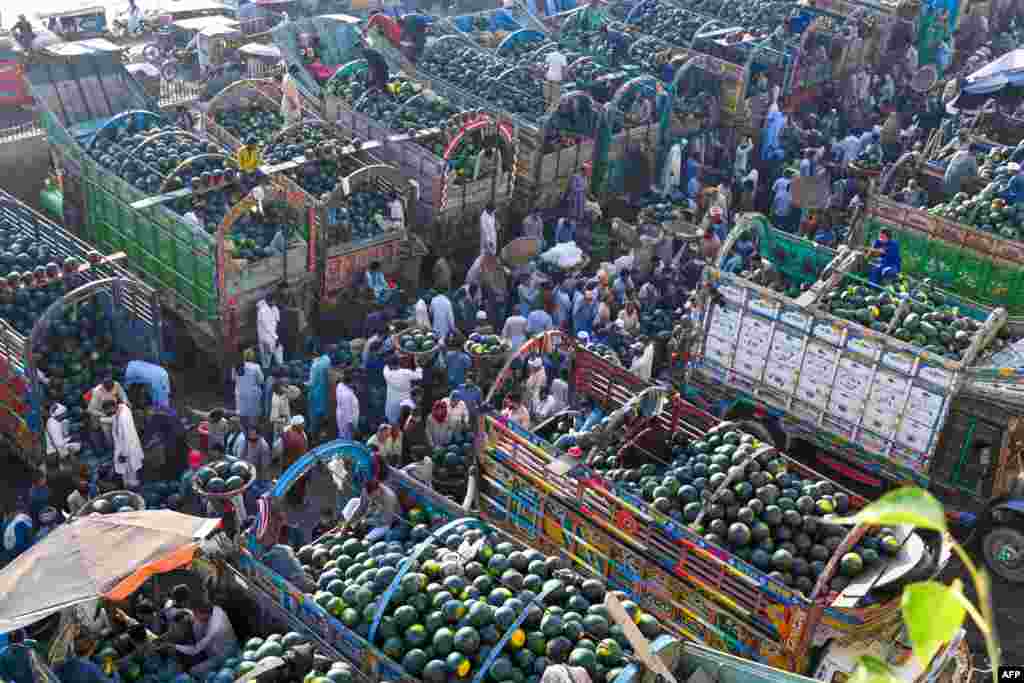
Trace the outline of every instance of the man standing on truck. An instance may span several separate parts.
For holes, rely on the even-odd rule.
[[[377,89],[383,93],[387,93],[388,71],[387,63],[379,52],[369,48],[363,50],[363,55],[367,62],[368,70],[368,79],[367,86],[368,90]]]
[[[31,25],[24,14],[20,14],[17,22],[12,27],[11,32],[15,38],[24,49],[30,49],[36,37]]]
[[[294,64],[288,66],[288,69],[282,81],[282,95],[281,108],[285,123],[286,128],[302,121],[302,111],[301,100],[297,84],[298,66]]]

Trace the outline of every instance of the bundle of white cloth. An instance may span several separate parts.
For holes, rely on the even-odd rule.
[[[583,251],[572,241],[561,243],[541,254],[540,258],[545,262],[556,265],[562,269],[567,269],[572,268],[582,263],[584,259]]]

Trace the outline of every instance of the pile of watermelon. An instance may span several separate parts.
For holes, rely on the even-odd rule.
[[[110,374],[117,378],[121,377],[128,358],[114,347],[113,322],[106,308],[96,299],[78,304],[77,308],[67,308],[59,320],[48,328],[40,346],[35,347],[36,366],[48,379],[48,384],[43,387],[46,400],[58,402],[67,407],[69,440],[83,444],[79,457],[83,463],[92,463],[111,453],[94,452],[90,440],[85,437],[88,423],[84,395],[97,385],[105,375]]]
[[[184,498],[180,481],[147,481],[142,484],[140,492],[144,500],[147,509],[165,509],[176,510],[180,508]]]
[[[432,330],[416,328],[418,329],[407,330],[399,335],[398,344],[401,351],[412,354],[432,352],[438,349],[439,345],[439,340]]]
[[[908,280],[902,279],[881,289],[863,286],[853,281],[840,288],[828,292],[821,298],[829,313],[884,333],[892,326],[892,336],[902,341],[911,343],[939,356],[960,362],[982,326],[982,321],[960,313],[960,302],[937,288],[917,286]],[[1013,340],[1010,331],[1004,326],[989,343],[989,349],[1000,350]],[[910,296],[909,307],[895,319],[904,296]]]
[[[489,356],[511,352],[511,347],[510,342],[506,339],[497,335],[487,335],[476,333],[472,333],[464,345],[464,350],[472,356]]]
[[[334,137],[332,129],[306,122],[283,136],[272,144],[266,146],[263,151],[264,163],[272,165],[304,158],[306,162],[299,167],[286,172],[289,177],[308,193],[319,199],[325,199],[337,186],[342,176],[346,174],[342,168],[334,151],[338,145],[347,145],[351,143],[350,139]]]
[[[472,459],[474,440],[474,432],[466,431],[454,435],[452,441],[447,445],[434,448],[431,456],[434,463],[435,475],[441,478],[464,477],[467,472],[468,466]]]
[[[593,681],[610,683],[622,669],[631,650],[620,626],[613,623],[603,605],[605,587],[599,580],[585,579],[569,569],[566,560],[519,547],[462,526],[438,539],[431,539],[431,527],[417,523],[403,540],[370,544],[352,535],[330,534],[299,550],[299,558],[319,583],[314,601],[364,638],[368,638],[382,594],[396,578],[400,565],[422,550],[386,606],[373,643],[414,677],[433,683],[472,680],[493,648],[525,610],[527,617],[514,631],[487,674],[487,680],[537,683],[549,664],[565,663],[586,668]],[[623,597],[626,610],[649,639],[659,635],[657,620]],[[483,540],[473,555],[460,556],[459,548]],[[546,591],[542,604],[534,603]]]
[[[338,209],[341,222],[347,222],[350,228],[352,241],[357,241],[370,239],[381,235],[387,232],[385,221],[389,216],[388,201],[388,196],[376,190],[362,189],[357,189],[347,196],[344,201]]]
[[[88,503],[78,512],[79,516],[85,516],[91,514],[108,514],[126,512],[133,512],[145,509],[136,496],[126,492],[113,492],[96,498]]]
[[[214,117],[217,124],[229,133],[242,144],[255,144],[264,145],[284,127],[284,119],[279,110],[261,106],[253,106],[248,108],[223,111],[217,111]]]
[[[162,189],[166,178],[170,177],[170,189],[174,190],[192,184],[209,185],[212,176],[221,175],[232,178],[236,175],[234,169],[225,165],[222,159],[207,159],[198,161],[179,172],[178,168],[185,161],[199,155],[213,153],[231,156],[229,151],[212,142],[204,143],[195,141],[181,129],[173,126],[159,127],[151,122],[138,129],[108,129],[105,136],[110,142],[94,147],[92,153],[97,162],[107,170],[119,175],[127,182],[139,190],[148,194],[158,194]],[[144,140],[161,133],[164,137],[143,146]]]
[[[808,594],[850,528],[827,522],[827,515],[844,515],[850,512],[850,497],[829,481],[809,478],[771,451],[752,457],[757,449],[755,437],[731,430],[707,435],[704,440],[687,445],[682,437],[673,440],[671,464],[662,471],[649,462],[638,468],[624,468],[614,447],[590,456],[587,463],[626,492],[648,501],[656,510],[692,528],[708,542],[727,550],[788,586]],[[839,592],[866,569],[899,552],[901,544],[893,532],[884,528],[873,531],[840,559],[840,574],[833,578],[829,588]],[[722,488],[728,476],[732,484]]]
[[[300,230],[303,223],[302,218],[284,201],[264,201],[264,212],[250,211],[241,215],[231,226],[229,247],[233,246],[233,258],[249,261],[256,261],[279,254],[270,246],[278,233],[285,235],[289,229],[296,231]],[[288,238],[290,243],[302,235],[294,231]]]
[[[465,91],[486,99],[500,108],[533,121],[539,121],[546,110],[540,80],[532,77],[525,69],[513,70],[515,60],[503,59],[475,48],[446,39],[442,39],[427,47],[416,67],[422,72],[444,80]]]
[[[226,494],[240,490],[253,480],[255,474],[252,465],[244,461],[238,460],[221,460],[199,468],[193,478],[193,485],[200,494]]]
[[[98,667],[104,667],[108,661],[115,662],[121,680],[133,683],[193,683],[194,679],[182,670],[178,657],[170,654],[151,653],[147,655],[138,650],[138,645],[129,634],[123,633],[101,641],[91,658]]]
[[[0,278],[6,283],[6,287],[0,287],[0,319],[6,320],[21,334],[28,335],[36,321],[50,305],[64,295],[70,289],[83,283],[56,278],[62,273],[77,268],[81,263],[77,257],[71,256],[64,258],[52,253],[46,245],[32,245],[32,237],[21,233],[16,227],[0,225],[0,242],[8,246],[0,254]]]

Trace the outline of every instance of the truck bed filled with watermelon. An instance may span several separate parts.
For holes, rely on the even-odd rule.
[[[259,159],[276,180],[300,195],[307,213],[311,211],[320,225],[339,223],[327,219],[327,207],[337,203],[352,175],[369,167],[386,164],[382,139],[357,139],[348,132],[307,112],[302,122],[285,127],[275,101],[280,99],[280,88],[271,81],[239,81],[225,89],[211,100],[206,115],[206,124],[211,137],[236,151],[244,144],[259,150]],[[396,239],[398,231],[372,217],[376,214],[387,215],[388,189],[375,194],[364,187],[362,192],[348,199],[345,225],[348,229],[344,236],[331,231],[326,235],[332,247],[342,242],[347,249]],[[389,189],[398,193],[407,204],[412,201],[411,187],[406,181],[396,180],[397,185]]]
[[[483,517],[535,545],[562,546],[580,563],[628,593],[675,632],[738,655],[798,673],[810,674],[810,645],[819,629],[855,635],[898,622],[900,585],[937,572],[950,555],[937,535],[905,528],[872,528],[836,522],[865,504],[864,500],[743,431],[742,425],[719,421],[661,388],[649,388],[634,396],[616,380],[617,369],[563,336],[557,348],[573,350],[575,391],[593,400],[605,417],[594,430],[576,431],[572,415],[556,416],[531,433],[491,416],[484,417],[480,498]],[[533,351],[556,348],[550,334]],[[567,454],[573,443],[583,450],[579,456]]]
[[[454,246],[448,226],[462,222],[468,215],[475,218],[488,202],[501,207],[508,202],[514,185],[518,146],[511,125],[482,112],[452,89],[437,93],[399,72],[391,72],[386,92],[367,88],[366,60],[358,59],[338,70],[325,87],[327,117],[348,134],[362,141],[383,141],[376,153],[419,185],[419,197],[415,204],[416,221],[435,244]]]
[[[81,427],[82,395],[99,381],[104,373],[118,367],[123,370],[128,358],[159,357],[158,312],[151,291],[139,286],[106,288],[101,295],[67,310],[53,309],[49,317],[43,317],[55,302],[77,288],[111,278],[131,280],[125,264],[104,257],[99,252],[6,192],[0,189],[0,240],[5,245],[0,254],[0,426],[3,437],[12,441],[24,458],[37,453],[41,423],[40,409],[45,402],[61,402],[71,411],[73,436]],[[32,398],[26,353],[28,341],[37,326],[33,350],[33,365],[48,379],[38,386],[42,395]],[[117,306],[111,296],[117,291]]]
[[[297,85],[308,109],[324,114],[323,86],[340,67],[359,57],[359,49],[362,39],[360,21],[357,17],[341,14],[331,14],[281,23],[272,30],[274,44],[280,49],[283,60],[288,67],[298,66]]]
[[[232,151],[174,126],[161,115],[147,110],[148,104],[119,63],[102,54],[88,54],[56,64],[43,57],[28,70],[27,78],[40,104],[40,118],[63,173],[65,224],[102,250],[126,252],[126,264],[141,281],[162,292],[162,301],[182,320],[195,340],[212,344],[222,336],[221,317],[228,299],[246,313],[266,288],[282,280],[281,260],[268,261],[267,254],[280,251],[271,244],[282,226],[271,213],[234,224],[238,259],[254,267],[243,272],[228,263],[218,279],[216,233],[235,205],[256,183],[256,174],[240,172]],[[288,244],[289,279],[299,283],[305,276],[305,234]],[[102,73],[111,91],[104,100],[118,109],[101,108],[83,80],[95,73]],[[191,211],[199,221],[184,218]]]
[[[508,35],[497,50],[485,50],[462,34],[447,34],[429,43],[414,68],[388,40],[371,30],[371,38],[395,71],[402,71],[423,85],[441,94],[459,93],[458,102],[473,105],[516,127],[520,146],[516,163],[517,191],[525,202],[535,202],[542,207],[559,203],[571,177],[603,159],[622,158],[625,140],[648,140],[653,145],[660,129],[652,113],[657,107],[635,109],[647,113],[646,117],[614,117],[610,128],[605,125],[605,103],[614,101],[619,110],[632,110],[635,103],[656,99],[654,84],[623,70],[607,70],[597,61],[589,59],[593,78],[563,84],[563,107],[547,115],[541,85],[545,54],[560,45],[540,31],[525,28]],[[573,52],[563,45],[562,51]]]
[[[978,142],[971,145],[972,158],[963,170],[964,179],[957,192],[947,194],[944,176],[954,149],[920,154],[908,153],[887,171],[879,185],[878,195],[869,202],[863,232],[865,246],[870,246],[882,228],[888,228],[900,244],[904,272],[915,277],[928,278],[956,295],[990,306],[1005,307],[1012,316],[1024,315],[1024,279],[1021,275],[1021,265],[1024,261],[1024,216],[1007,195],[1011,164],[1020,159],[1014,157],[1014,148]],[[916,180],[917,188],[908,190],[910,180]]]
[[[521,545],[400,472],[392,471],[385,482],[398,493],[404,511],[386,536],[373,541],[339,527],[299,550],[306,577],[317,585],[311,600],[296,603],[289,596],[297,590],[260,563],[258,552],[242,552],[238,569],[255,588],[277,598],[326,642],[333,644],[363,671],[377,674],[384,680],[419,680],[435,683],[493,680],[537,683],[549,664],[583,666],[594,681],[623,682],[633,645],[605,607],[606,587],[603,581],[572,569],[572,563],[555,548],[549,554]],[[338,441],[317,448],[283,475],[274,495],[281,494],[322,459],[334,473],[336,457],[369,462],[369,454],[362,445]],[[645,638],[656,639],[664,627],[622,593],[623,607]],[[348,465],[358,479],[359,465]]]
[[[300,625],[332,656],[337,651],[348,663],[334,663],[310,683],[352,683],[363,679],[413,683],[500,680],[531,682],[539,680],[548,666],[569,662],[585,668],[592,679],[625,683],[654,683],[655,675],[644,656],[637,656],[625,630],[602,603],[609,591],[603,582],[572,571],[558,547],[545,553],[514,543],[472,518],[466,518],[463,510],[399,472],[390,482],[409,508],[405,517],[416,526],[403,526],[407,539],[372,543],[336,529],[300,551],[312,576],[320,576],[321,589],[310,600],[294,600],[294,588],[244,551],[237,569],[258,603]],[[615,594],[640,636],[654,637],[650,650],[678,680],[685,680],[698,669],[714,670],[721,681],[732,683],[799,683],[804,678],[659,633],[660,627],[628,594]],[[240,675],[276,652],[268,643],[287,649],[299,640],[293,635],[247,640],[235,672]],[[374,627],[378,604],[386,599],[389,606]],[[411,562],[401,559],[408,545],[414,549]],[[378,646],[366,639],[375,627]],[[474,537],[484,544],[469,548]],[[467,563],[462,553],[475,553]],[[418,557],[416,548],[427,546]]]
[[[952,402],[962,388],[966,371],[985,355],[997,351],[1012,340],[1005,310],[986,308],[958,298],[927,282],[919,282],[903,277],[878,287],[869,281],[869,256],[844,249],[819,280],[795,300],[740,277],[713,269],[705,274],[712,295],[704,299],[702,339],[689,378],[713,398],[743,396],[780,413],[789,433],[807,434],[813,444],[825,433],[832,448],[897,482],[911,478],[927,486],[929,467]],[[730,246],[749,226],[749,217],[743,218],[726,244]]]

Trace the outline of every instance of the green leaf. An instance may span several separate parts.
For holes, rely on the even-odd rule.
[[[903,616],[915,655],[926,670],[932,659],[942,646],[952,640],[962,626],[966,615],[966,610],[961,598],[963,585],[959,578],[949,586],[933,581],[912,583],[904,588],[901,599],[901,607]]]
[[[851,521],[855,523],[879,526],[912,525],[917,528],[933,530],[942,533],[947,531],[945,514],[941,503],[927,491],[916,487],[905,487],[890,492],[863,508],[854,516],[841,521]]]
[[[870,656],[863,656],[858,661],[858,663],[848,683],[899,683],[900,679],[895,676],[885,662],[877,658]]]

